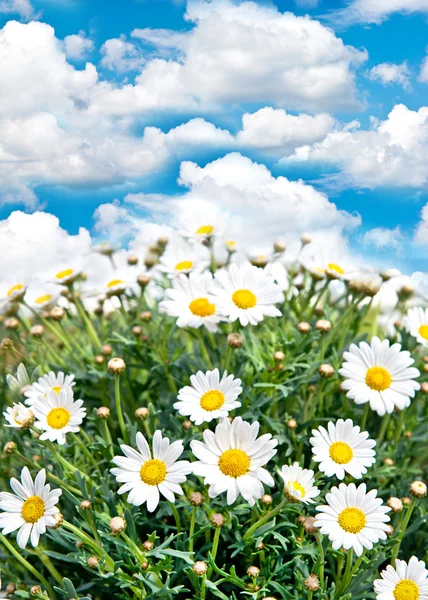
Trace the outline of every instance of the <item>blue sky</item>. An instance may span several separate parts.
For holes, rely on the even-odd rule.
[[[236,137],[242,128],[243,113],[253,114],[266,107],[286,111],[288,115],[329,115],[332,123],[323,134],[309,141],[303,136],[302,141],[278,143],[277,147],[259,142],[263,132],[249,143],[225,142],[220,140],[167,142],[166,157],[153,159],[153,168],[139,170],[136,166],[114,164],[115,175],[109,178],[107,158],[102,154],[102,177],[91,177],[91,168],[96,174],[97,164],[93,162],[85,175],[62,176],[59,168],[52,174],[38,176],[36,168],[29,174],[25,171],[28,159],[20,149],[16,154],[25,164],[21,170],[7,171],[6,188],[10,190],[0,204],[0,219],[6,219],[13,210],[33,211],[39,209],[55,214],[64,229],[75,235],[81,226],[105,236],[105,228],[93,219],[97,207],[118,200],[120,206],[129,207],[123,200],[128,193],[157,193],[169,197],[187,191],[177,183],[181,161],[192,161],[203,167],[233,151],[267,166],[274,177],[285,176],[291,181],[301,179],[329,197],[339,211],[361,216],[361,224],[344,233],[350,248],[387,264],[397,264],[405,270],[426,270],[428,224],[420,215],[428,200],[428,175],[424,180],[422,152],[428,151],[428,116],[417,112],[427,104],[428,83],[422,76],[423,63],[427,55],[428,33],[428,8],[413,11],[413,0],[402,3],[408,9],[391,13],[386,2],[384,12],[369,18],[346,19],[356,5],[364,5],[364,0],[312,2],[312,8],[291,0],[279,0],[269,3],[255,3],[279,20],[285,11],[319,20],[322,28],[333,27],[332,38],[310,48],[310,53],[325,52],[324,44],[331,44],[327,58],[315,59],[314,68],[319,69],[327,61],[347,79],[344,85],[332,83],[331,96],[324,94],[309,101],[310,89],[299,99],[295,89],[285,91],[284,98],[272,83],[273,92],[239,94],[239,81],[231,99],[218,99],[216,90],[199,94],[197,110],[189,110],[185,100],[157,107],[156,102],[147,109],[121,108],[121,114],[102,111],[103,127],[106,132],[102,145],[118,134],[115,128],[119,121],[120,135],[117,153],[130,139],[134,146],[145,135],[146,127],[155,127],[165,134],[196,117]],[[55,115],[57,129],[65,130],[79,149],[83,143],[95,147],[90,134],[98,127],[95,119],[85,130],[75,133],[76,114],[71,115],[67,102],[80,93],[79,101],[91,110],[105,90],[103,82],[115,89],[136,85],[136,79],[156,58],[181,64],[189,60],[188,46],[155,44],[130,35],[134,29],[169,30],[168,41],[175,30],[193,36],[196,29],[215,23],[213,17],[185,20],[186,3],[167,0],[124,0],[119,4],[112,0],[32,0],[32,18],[54,27],[57,48],[74,73],[82,72],[87,62],[94,64],[98,79],[85,89],[69,90],[65,81],[64,108],[58,110],[43,97],[40,103],[18,114],[6,108],[2,118],[16,121],[48,114]],[[106,40],[122,40],[132,53],[125,56],[126,66],[113,59],[114,65],[107,66]],[[82,31],[88,47],[78,56],[66,52],[63,40]],[[10,9],[0,15],[0,29],[13,18],[28,27],[29,16],[14,12],[14,0],[5,0]],[[356,64],[343,65],[350,57],[338,47],[340,41],[361,55]],[[393,64],[393,81],[385,81],[383,66],[378,75],[370,71],[385,63]],[[362,166],[359,160],[368,150],[381,161],[378,178],[372,159]],[[221,18],[232,4],[243,5],[239,1],[214,0]],[[346,124],[358,119],[360,133],[343,134],[338,142],[336,132],[345,132]],[[2,143],[0,139],[0,182],[2,165],[10,164],[11,149],[5,147],[2,161]],[[388,116],[396,105],[404,105],[405,113],[389,123]],[[43,85],[39,78],[20,92],[31,96],[35,87]],[[77,160],[70,143],[64,150],[64,161]],[[301,146],[308,146],[308,159],[295,159]],[[37,141],[31,151],[31,161],[45,160],[36,154]],[[61,59],[56,54],[53,69],[61,70]],[[257,24],[247,26],[250,35],[257,34]],[[147,211],[140,209],[135,213],[138,218],[144,217]],[[206,48],[207,56],[220,48]],[[345,97],[342,105],[337,101],[341,93]],[[384,152],[391,153],[390,158],[382,159]],[[228,42],[232,62],[234,50]],[[57,75],[62,86],[64,75]],[[220,58],[216,68],[223,68]]]

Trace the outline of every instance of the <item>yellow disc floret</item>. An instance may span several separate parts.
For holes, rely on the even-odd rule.
[[[224,452],[219,458],[218,465],[223,474],[235,478],[245,475],[248,471],[250,467],[250,458],[245,452],[239,449],[232,449]]]
[[[420,593],[419,587],[414,581],[407,579],[403,579],[396,585],[394,589],[393,594],[395,600],[418,600]]]
[[[210,225],[203,225],[196,230],[196,233],[199,235],[208,235],[212,234],[214,230],[214,226]]]
[[[44,515],[45,509],[45,504],[43,500],[38,496],[32,496],[25,500],[21,511],[22,517],[26,523],[34,524]]]
[[[186,261],[187,260],[179,262],[175,266],[175,270],[179,271],[183,271],[192,269],[193,265],[193,262],[188,260]]]
[[[56,274],[56,278],[60,280],[65,279],[71,276],[74,272],[74,270],[72,269],[66,269],[61,271]]]
[[[343,442],[335,442],[330,446],[329,453],[331,458],[335,463],[340,464],[348,464],[352,460],[353,456],[353,452],[350,446]]]
[[[338,265],[334,263],[329,263],[328,266],[329,270],[337,273],[341,275],[343,275],[344,274],[344,270]]]
[[[419,334],[423,339],[428,340],[428,325],[421,325],[418,330]]]
[[[216,309],[215,305],[209,302],[208,298],[198,298],[189,303],[189,308],[192,313],[197,316],[204,317],[210,316],[214,314]]]
[[[365,527],[366,523],[366,517],[363,511],[357,508],[346,508],[340,513],[338,518],[338,522],[342,529],[348,533],[352,533],[354,534],[358,533]]]
[[[224,397],[223,393],[218,390],[211,390],[205,393],[204,393],[200,400],[200,407],[207,411],[212,411],[217,410],[222,407],[225,401],[225,397]]]
[[[35,299],[35,303],[39,305],[43,304],[50,301],[52,299],[52,295],[50,294],[45,294]]]
[[[247,289],[240,289],[233,292],[232,299],[236,306],[242,309],[248,309],[253,307],[257,304],[257,299],[253,292]]]
[[[155,459],[150,459],[144,463],[140,470],[140,477],[142,481],[148,485],[154,486],[162,483],[165,479],[167,473],[167,469],[165,464],[163,461]]]
[[[24,287],[23,284],[16,284],[8,290],[7,295],[8,297],[12,296],[15,292],[19,292],[23,290]]]
[[[71,418],[71,414],[67,409],[62,407],[52,409],[47,416],[47,424],[53,429],[63,429],[69,422]]]
[[[372,389],[378,391],[383,391],[389,388],[392,381],[392,378],[390,374],[384,367],[372,367],[367,371],[365,380],[367,385]]]

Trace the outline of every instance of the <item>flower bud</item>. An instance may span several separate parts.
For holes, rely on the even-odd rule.
[[[304,246],[310,244],[312,241],[312,237],[311,235],[307,233],[303,233],[300,239],[303,247]]]
[[[150,540],[146,540],[143,544],[143,547],[145,551],[151,551],[153,549],[154,545]]]
[[[8,455],[14,453],[17,448],[16,442],[10,441],[6,443],[3,450],[4,450],[4,453]]]
[[[261,503],[268,506],[272,505],[273,501],[273,500],[272,496],[268,494],[264,494],[260,499]]]
[[[137,278],[137,282],[139,286],[143,289],[147,286],[150,281],[150,277],[149,277],[146,275],[139,275]]]
[[[289,429],[292,430],[296,429],[297,425],[297,421],[294,419],[289,419],[286,424]]]
[[[88,567],[92,568],[96,568],[99,564],[99,561],[97,557],[96,556],[92,556],[88,558],[87,563]]]
[[[389,457],[386,457],[383,462],[385,465],[390,467],[394,465],[394,461]]]
[[[329,378],[333,376],[335,372],[334,368],[331,365],[327,364],[321,364],[319,368],[319,374],[323,377],[325,378]]]
[[[390,497],[386,503],[388,507],[392,508],[391,509],[394,513],[398,513],[402,511],[403,509],[403,504],[401,500],[399,498],[395,497]]]
[[[141,335],[142,333],[142,327],[137,325],[132,327],[132,334],[137,337]]]
[[[6,319],[4,323],[4,326],[6,329],[15,330],[19,327],[19,323],[18,319],[14,317],[9,317],[11,318]]]
[[[407,497],[403,497],[401,500],[403,504],[403,505],[408,506],[410,505],[412,501],[411,498]]]
[[[391,524],[387,523],[386,526],[387,528],[385,532],[387,536],[389,536],[393,535],[394,531],[394,529]]]
[[[49,313],[50,318],[54,319],[52,320],[60,321],[64,318],[65,314],[65,313],[64,309],[58,306],[53,308],[52,308],[50,312]]]
[[[182,424],[182,428],[186,431],[190,429],[192,425],[192,422],[189,420],[185,420]]]
[[[230,333],[227,338],[227,342],[230,347],[233,348],[238,348],[242,347],[244,343],[244,339],[242,335],[238,333]]]
[[[135,418],[140,419],[142,420],[147,418],[149,415],[149,409],[146,407],[140,407],[135,410]]]
[[[102,346],[101,350],[101,354],[105,356],[109,356],[112,354],[113,350],[112,346],[108,344],[106,344]]]
[[[412,437],[412,432],[410,431],[406,431],[404,434],[405,438],[407,439],[411,439]]]
[[[317,591],[319,588],[319,580],[317,576],[318,575],[312,574],[305,580],[304,584],[306,588],[310,591]]]
[[[127,259],[128,264],[132,266],[136,265],[138,262],[138,257],[134,255],[129,255]]]
[[[315,534],[318,532],[318,528],[316,527],[315,526],[316,519],[313,517],[309,516],[307,517],[306,517],[303,523],[303,527],[306,532],[311,534]]]
[[[201,576],[206,574],[208,569],[207,564],[203,561],[196,561],[193,566],[193,571],[196,575]]]
[[[105,359],[106,358],[102,355],[97,355],[96,357],[95,355],[94,362],[98,365],[100,365],[104,363]]]
[[[247,574],[251,577],[255,578],[259,576],[260,574],[260,569],[256,566],[249,566],[247,570]]]
[[[11,596],[16,590],[16,584],[12,582],[8,583],[5,589],[6,594]]]
[[[310,384],[307,389],[309,393],[314,393],[316,390],[316,386],[312,384]]]
[[[64,518],[61,512],[59,511],[58,510],[53,516],[55,520],[55,524],[49,528],[51,529],[55,529],[59,528],[62,524],[64,520]]]
[[[141,568],[142,570],[146,570],[149,566],[149,563],[146,561],[142,561],[141,564]]]
[[[276,362],[280,362],[284,360],[285,358],[285,354],[281,351],[276,351],[273,356],[273,357]]]
[[[421,498],[427,495],[427,487],[425,483],[421,481],[417,480],[413,482],[412,482],[410,486],[410,494],[417,498]]]
[[[88,500],[82,500],[80,504],[80,508],[84,510],[88,510],[91,509],[92,505],[90,501]]]
[[[309,333],[311,329],[311,325],[309,323],[305,322],[300,322],[299,324],[298,322],[297,328],[299,332],[305,334]]]
[[[211,518],[211,522],[213,526],[218,528],[223,526],[225,523],[225,518],[222,514],[218,513],[214,513]]]
[[[422,382],[421,385],[421,392],[424,394],[428,394],[428,382]]]
[[[30,330],[30,334],[34,337],[38,337],[36,338],[42,337],[44,333],[44,329],[43,325],[37,324],[35,325],[33,325]]]
[[[192,492],[189,498],[190,501],[192,505],[196,506],[200,506],[204,501],[204,496],[199,492]]]
[[[140,319],[145,322],[147,322],[151,321],[152,317],[152,313],[149,311],[143,311],[140,315]]]
[[[0,344],[1,349],[5,351],[11,350],[14,346],[14,345],[13,341],[9,338],[5,337],[7,338],[3,338]]]
[[[111,519],[110,524],[110,528],[113,535],[122,533],[126,528],[126,522],[124,518],[120,516],[116,516]]]
[[[280,241],[276,241],[275,243],[274,241],[274,251],[278,253],[280,253],[285,252],[286,248],[287,247],[285,243]]]
[[[332,325],[330,321],[324,319],[320,319],[316,322],[315,327],[316,329],[324,333],[330,331],[332,327]]]
[[[108,419],[110,415],[110,410],[108,407],[102,406],[97,409],[97,414],[98,418],[103,419]]]
[[[35,596],[40,595],[42,592],[42,588],[38,585],[33,585],[30,589],[30,595]]]
[[[108,363],[108,369],[111,374],[118,375],[124,372],[126,367],[126,365],[123,359],[121,358],[116,357],[111,359],[110,359]]]
[[[163,248],[168,244],[169,240],[170,239],[166,236],[161,236],[157,241],[157,245]]]

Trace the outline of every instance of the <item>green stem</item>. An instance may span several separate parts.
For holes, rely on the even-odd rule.
[[[243,538],[245,541],[249,539],[255,530],[256,530],[277,515],[286,506],[288,502],[285,497],[278,506],[272,510],[268,512],[252,525],[247,531],[244,535]]]
[[[204,341],[202,332],[201,328],[200,328],[196,330],[197,332],[197,336],[199,340],[199,344],[201,351],[202,355],[203,355],[205,360],[208,367],[212,369],[213,365],[209,354]]]
[[[198,507],[194,506],[192,512],[190,524],[189,535],[189,552],[193,552],[194,545],[194,541],[193,539],[194,535],[196,518],[197,512],[197,508]]]
[[[100,545],[94,540],[80,529],[75,526],[69,522],[64,520],[63,523],[63,527],[70,530],[73,533],[90,548],[100,556],[104,559],[105,564],[106,568],[110,571],[114,571],[114,561]]]
[[[366,424],[370,408],[370,405],[368,401],[365,405],[363,414],[360,426],[360,430],[363,431],[365,431]]]
[[[384,438],[387,431],[390,420],[390,414],[386,414],[388,415],[385,415],[382,421],[381,427],[377,438],[378,446],[382,443]]]
[[[117,416],[120,428],[122,435],[122,437],[126,444],[129,444],[128,435],[124,420],[121,403],[120,386],[120,375],[115,375],[115,392],[116,408]]]
[[[396,447],[399,441],[401,434],[404,422],[404,410],[401,410],[399,416],[397,423],[396,422],[396,427],[394,439],[394,448]]]
[[[345,572],[338,587],[339,588],[338,593],[338,597],[341,597],[340,596],[347,587],[347,581],[350,575],[352,568],[353,552],[353,548],[350,548],[347,552],[347,554]]]
[[[182,530],[181,525],[181,520],[178,512],[176,507],[174,503],[170,502],[169,505],[170,503],[171,510],[175,519],[177,531],[177,533],[181,533]]]
[[[107,419],[102,419],[102,424],[104,432],[104,438],[107,443],[109,450],[110,448],[110,453],[113,458],[114,454],[114,448],[112,439],[108,424]]]
[[[216,527],[215,531],[214,536],[211,553],[212,561],[215,562],[217,554],[219,541],[220,537],[221,527]],[[211,566],[208,570],[207,574],[207,578],[210,579],[212,572],[212,568]]]
[[[325,562],[324,557],[324,551],[322,541],[322,537],[320,533],[317,533],[315,537],[316,537],[316,540],[320,555],[319,580],[320,579],[321,588],[324,589],[325,582],[324,581],[324,566]]]
[[[61,575],[56,568],[52,562],[49,557],[40,545],[36,548],[35,552],[42,563],[45,567],[59,584],[62,585],[62,581],[63,579]]]
[[[46,475],[48,479],[60,486],[65,488],[72,493],[79,496],[82,496],[81,490],[72,486],[62,480],[53,474],[48,470],[46,470]],[[28,465],[35,469],[40,470],[40,465],[33,462],[28,459],[23,455],[20,452],[16,451],[15,454],[18,457]]]
[[[400,532],[396,541],[396,545],[392,553],[391,559],[390,563],[394,565],[395,560],[398,556],[399,550],[412,514],[413,511],[416,504],[416,499],[414,496],[401,525]]]
[[[54,600],[56,599],[56,595],[53,590],[49,583],[41,573],[31,565],[28,561],[24,559],[20,552],[18,552],[10,542],[0,533],[0,541],[9,551],[23,566],[26,570],[30,573],[39,581],[43,584],[47,591],[50,597]]]
[[[99,467],[99,464],[79,437],[79,436],[72,432],[71,436],[91,463],[97,468]]]

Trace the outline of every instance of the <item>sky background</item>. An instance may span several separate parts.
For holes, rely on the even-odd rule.
[[[279,0],[273,2],[138,0],[109,0],[0,0],[0,236],[3,253],[8,251],[8,239],[32,228],[43,236],[41,211],[55,215],[64,235],[77,236],[82,227],[89,231],[94,242],[107,239],[126,246],[148,221],[179,224],[198,215],[232,223],[230,234],[256,254],[275,238],[290,240],[306,231],[320,234],[324,253],[357,255],[376,267],[397,266],[405,272],[427,271],[428,243],[428,0],[351,0]],[[14,210],[32,214],[34,219],[11,222]]]

